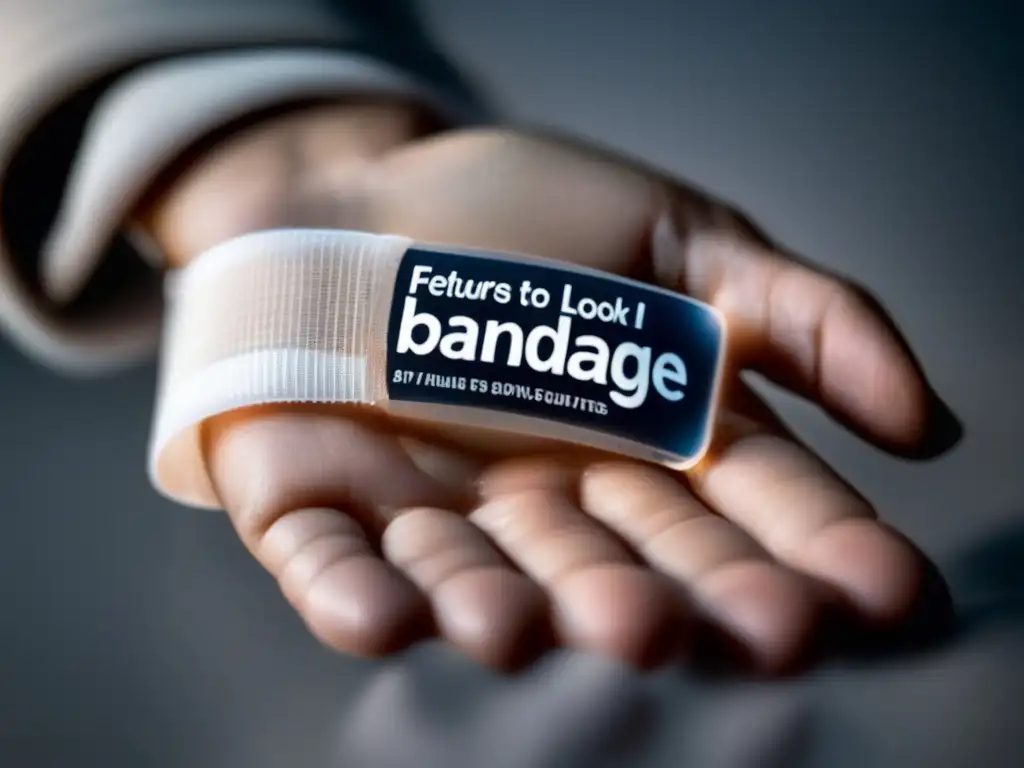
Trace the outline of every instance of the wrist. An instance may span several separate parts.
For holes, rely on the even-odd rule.
[[[219,242],[259,229],[294,226],[368,228],[369,213],[359,192],[378,157],[405,143],[428,133],[435,128],[421,111],[410,105],[397,102],[297,106],[266,115],[211,139],[181,159],[154,188],[136,214],[136,222],[158,245],[170,266],[177,267]]]

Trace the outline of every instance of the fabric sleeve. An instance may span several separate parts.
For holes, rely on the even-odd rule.
[[[122,230],[125,216],[166,166],[196,140],[246,114],[291,100],[363,94],[394,94],[417,100],[450,124],[481,121],[487,116],[478,97],[410,19],[383,12],[396,3],[326,2],[299,0],[9,0],[0,6],[0,325],[15,343],[36,360],[68,373],[97,373],[145,359],[157,344],[162,316],[160,279]],[[42,289],[40,255],[46,250],[50,262],[87,261],[92,279],[69,305],[53,302]]]

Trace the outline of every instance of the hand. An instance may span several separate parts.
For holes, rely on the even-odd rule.
[[[751,370],[813,401],[857,434],[894,454],[925,458],[948,450],[959,438],[959,424],[934,393],[890,321],[862,290],[791,256],[767,241],[736,211],[632,162],[564,141],[491,130],[451,132],[374,144],[353,137],[388,134],[345,125],[345,110],[311,110],[262,123],[193,159],[140,215],[176,265],[231,235],[274,226],[330,226],[402,234],[421,240],[531,253],[640,277],[718,306],[730,328],[729,369],[716,441],[704,462],[685,474],[562,446],[525,447],[507,437],[481,444],[451,432],[405,434],[373,413],[348,408],[258,407],[217,417],[204,429],[204,452],[218,493],[243,543],[270,572],[317,637],[338,650],[367,655],[389,654],[435,632],[489,665],[512,666],[553,642],[649,665],[675,658],[687,649],[722,651],[764,672],[788,669],[821,644],[823,616],[842,617],[862,631],[885,632],[910,619],[930,594],[928,561],[908,541],[878,520],[870,504],[789,431],[738,374]],[[948,607],[948,597],[938,588],[939,613]]]

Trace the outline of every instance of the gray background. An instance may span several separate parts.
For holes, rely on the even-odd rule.
[[[151,368],[108,381],[65,382],[0,348],[3,525],[0,546],[0,766],[226,766],[248,768],[598,765],[586,752],[645,747],[621,764],[718,766],[829,765],[994,766],[1024,764],[1018,700],[1024,692],[1024,474],[1019,447],[1024,414],[1021,204],[1024,200],[1020,19],[1011,2],[642,2],[432,0],[422,5],[441,42],[516,118],[574,131],[648,159],[737,202],[788,245],[864,281],[893,308],[939,388],[967,423],[967,439],[954,454],[926,466],[891,460],[849,438],[805,405],[780,397],[779,404],[803,434],[946,567],[965,610],[964,635],[950,648],[912,659],[828,666],[806,679],[771,685],[698,683],[676,673],[641,680],[598,660],[557,656],[522,679],[504,683],[433,647],[381,666],[331,656],[310,639],[218,515],[175,509],[148,489],[142,467],[154,378]]]

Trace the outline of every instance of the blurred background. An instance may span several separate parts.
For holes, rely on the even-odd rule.
[[[905,464],[868,449],[800,402],[772,395],[797,429],[942,565],[962,606],[963,626],[953,644],[926,654],[828,664],[802,679],[775,683],[699,681],[680,671],[642,678],[600,660],[559,654],[514,680],[500,680],[433,645],[386,664],[359,662],[331,655],[316,645],[219,515],[175,508],[150,491],[143,469],[154,381],[152,367],[103,381],[64,381],[0,347],[0,505],[0,767],[293,768],[627,766],[1024,766],[1019,700],[1024,696],[1024,396],[1022,213],[1024,173],[1022,10],[1017,2],[726,0],[542,1],[429,0],[419,7],[441,44],[514,119],[575,132],[648,160],[736,202],[791,248],[864,281],[891,307],[941,391],[966,423],[967,438],[954,454],[928,465]]]

